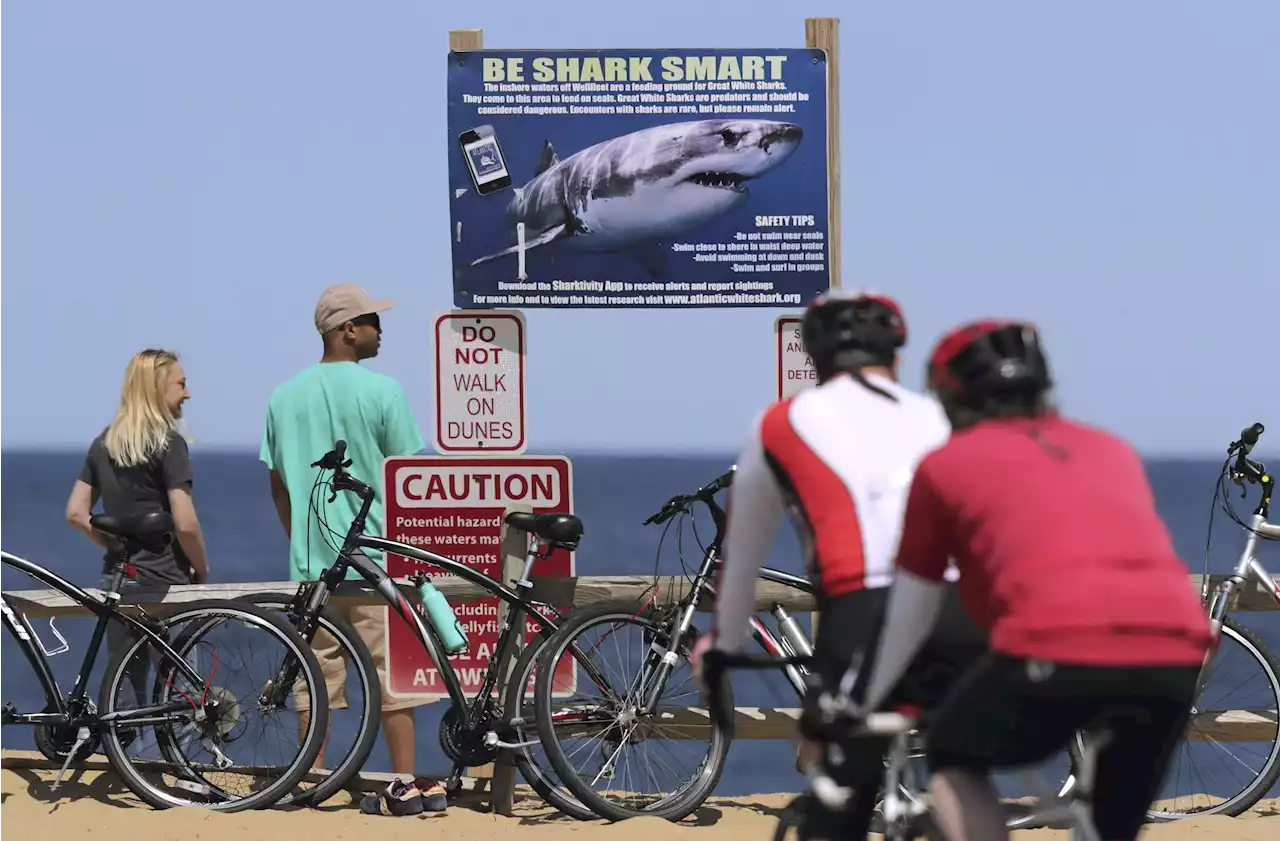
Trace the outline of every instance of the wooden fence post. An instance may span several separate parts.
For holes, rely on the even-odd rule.
[[[522,573],[529,548],[529,535],[522,530],[510,528],[505,522],[506,515],[515,512],[532,512],[532,507],[527,504],[515,504],[504,509],[500,545],[502,560],[501,583],[512,589]],[[491,804],[494,814],[510,815],[513,809],[516,771],[511,752],[505,750],[500,752],[496,761],[492,766]],[[522,633],[514,639],[514,648],[506,662],[495,689],[498,703],[504,703],[508,683],[524,645],[524,637]],[[500,602],[497,620],[500,628],[506,619],[508,608],[506,602]],[[499,656],[501,652],[495,651],[492,656]]]
[[[451,52],[460,51],[478,51],[483,49],[483,29],[456,29],[449,32],[449,48]]]

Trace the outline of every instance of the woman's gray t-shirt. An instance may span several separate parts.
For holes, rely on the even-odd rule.
[[[105,431],[92,442],[78,479],[98,490],[104,514],[116,518],[124,518],[152,511],[170,511],[168,491],[175,488],[191,488],[194,480],[187,442],[175,432],[170,432],[166,449],[144,464],[133,467],[120,467],[111,461],[106,448]],[[161,551],[143,550],[132,558],[140,583],[190,584],[191,580],[190,564],[176,539],[171,539],[169,546]],[[113,546],[104,557],[104,566],[109,569],[118,560],[120,546]]]

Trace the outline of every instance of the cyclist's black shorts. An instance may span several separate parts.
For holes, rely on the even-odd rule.
[[[817,724],[816,702],[819,686],[834,693],[851,664],[856,665],[859,681],[853,695],[859,699],[878,644],[885,617],[889,588],[876,588],[851,592],[831,599],[821,606],[814,656],[815,683],[806,694],[800,730],[809,738],[822,739],[823,734]],[[986,632],[971,619],[959,599],[955,585],[948,583],[942,609],[930,638],[924,643],[891,696],[889,702],[916,704],[927,710],[936,707],[953,683],[988,651]]]
[[[1170,756],[1183,735],[1194,696],[1199,667],[1097,667],[1064,665],[992,654],[985,657],[956,682],[928,724],[926,753],[931,770],[962,769],[980,772],[1037,765],[1068,746],[1077,731],[1106,726],[1111,738],[1098,754],[1094,790],[1094,822],[1102,839],[1132,839],[1137,836],[1149,806],[1157,797]]]

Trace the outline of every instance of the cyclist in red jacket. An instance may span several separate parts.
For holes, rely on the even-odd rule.
[[[1136,453],[1115,435],[1060,416],[1050,403],[1051,378],[1036,328],[1028,323],[984,321],[957,328],[938,343],[928,364],[928,379],[954,429],[947,443],[923,458],[911,482],[886,617],[876,652],[859,676],[864,710],[877,710],[936,621],[942,601],[944,573],[951,558],[960,571],[958,590],[968,612],[989,631],[991,652],[954,684],[927,730],[927,747],[934,818],[950,841],[1007,838],[1005,818],[989,780],[990,769],[1033,765],[1064,749],[1077,730],[1105,723],[1111,738],[1098,755],[1093,809],[1095,826],[1105,841],[1135,840],[1189,717],[1198,671],[1211,642],[1209,625],[1157,509],[1142,463]]]

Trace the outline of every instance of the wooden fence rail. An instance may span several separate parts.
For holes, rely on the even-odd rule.
[[[657,605],[670,604],[686,597],[691,585],[684,576],[636,576],[535,577],[531,599],[536,602],[561,607],[576,607],[611,601],[643,600],[652,592]],[[183,604],[208,599],[234,599],[256,594],[291,596],[297,592],[298,581],[177,585],[127,594],[121,604],[146,606]],[[32,618],[93,615],[77,603],[54,590],[7,591],[4,595],[10,606]],[[810,612],[817,609],[812,596],[780,584],[758,580],[756,595],[757,610],[767,610],[777,603],[790,611]],[[473,602],[489,594],[478,586],[455,576],[433,578],[433,583],[452,604]],[[386,604],[383,598],[363,581],[347,581],[335,588],[331,596],[334,601],[364,605]],[[1238,592],[1234,611],[1261,611],[1277,609],[1277,603],[1270,593],[1255,584]],[[416,590],[405,578],[395,580],[411,603],[421,601]],[[1190,585],[1198,591],[1202,581],[1201,575],[1190,575]],[[1213,574],[1210,579],[1211,588],[1227,576]],[[698,605],[704,611],[713,609],[707,600]],[[101,590],[85,587],[88,593],[100,595]],[[1280,588],[1280,576],[1275,576],[1276,587]]]
[[[650,597],[658,605],[674,603],[689,594],[690,580],[681,576],[588,576],[559,578],[534,578],[533,601],[560,607],[576,607],[614,601],[642,602]],[[207,599],[235,599],[265,593],[289,597],[297,592],[298,582],[272,582],[178,585],[129,593],[121,604],[149,607],[189,603]],[[1235,742],[1273,740],[1278,725],[1275,711],[1233,710],[1199,714],[1194,721],[1194,739]],[[799,708],[736,707],[736,739],[774,739],[794,737]],[[43,590],[8,591],[3,595],[11,608],[33,618],[91,616],[90,612],[59,592]],[[709,731],[708,712],[702,708],[664,708],[651,726],[670,738],[706,739]],[[771,582],[757,581],[756,610],[767,610],[776,604],[794,612],[812,612],[817,608],[811,595]],[[496,765],[470,771],[478,777],[492,776],[489,794],[495,811],[510,815],[516,779],[505,751]],[[489,595],[485,590],[456,576],[434,578],[435,586],[453,603],[469,603]],[[377,606],[386,601],[362,580],[342,583],[331,594],[332,601]],[[1258,611],[1278,608],[1272,594],[1255,585],[1238,593],[1233,610]],[[504,580],[510,585],[519,569],[519,550],[506,546],[510,533],[504,528]],[[417,590],[405,579],[395,579],[403,594],[414,604],[421,600]],[[1188,584],[1199,591],[1202,576],[1192,575]],[[1209,576],[1211,588],[1225,576]],[[86,587],[87,592],[100,596],[101,590]],[[362,783],[381,776],[365,774]],[[706,601],[698,609],[712,609]]]

